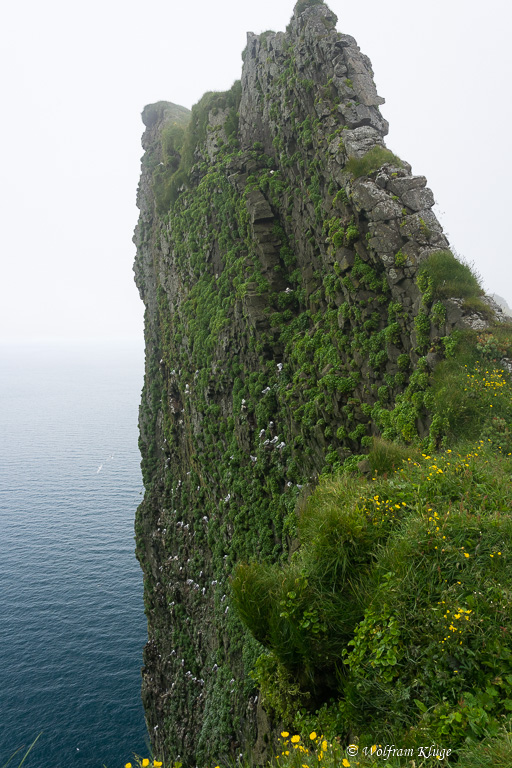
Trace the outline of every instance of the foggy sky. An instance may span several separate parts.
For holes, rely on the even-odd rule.
[[[139,116],[145,104],[164,99],[190,108],[208,90],[227,90],[240,75],[247,31],[284,30],[293,11],[294,0],[259,0],[258,4],[220,0],[205,2],[91,0],[74,2],[29,0],[4,9],[0,53],[3,78],[1,132],[3,182],[0,194],[3,293],[0,305],[0,341],[56,339],[75,340],[143,337],[143,308],[134,284],[132,269],[135,250],[131,240],[137,217],[135,198],[140,168],[142,124]],[[507,3],[495,1],[430,0],[426,5],[398,0],[332,1],[328,5],[338,16],[338,30],[352,35],[372,61],[378,92],[387,100],[381,111],[390,124],[387,146],[413,165],[413,173],[425,175],[439,205],[436,210],[453,248],[481,273],[486,291],[499,293],[512,305],[509,222],[509,180],[512,168],[509,140],[512,107],[509,99],[512,55],[507,37],[511,19]]]

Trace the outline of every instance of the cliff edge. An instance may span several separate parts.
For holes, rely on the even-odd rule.
[[[256,557],[271,563],[287,558],[296,541],[296,509],[321,475],[338,470],[357,456],[360,463],[376,435],[407,441],[418,435],[441,440],[423,393],[454,329],[485,329],[500,310],[483,294],[467,267],[456,262],[433,210],[434,197],[424,177],[414,175],[410,166],[385,147],[386,125],[370,62],[350,36],[336,31],[337,18],[323,2],[298,2],[286,32],[248,33],[241,79],[226,93],[207,93],[191,111],[163,101],[146,107],[136,244],[135,276],[145,306],[146,372],[140,414],[140,442],[145,493],[136,518],[137,554],[143,569],[149,640],[144,652],[143,697],[149,730],[157,753],[193,765],[236,753],[242,745],[255,745],[255,755],[263,755],[269,723],[250,673],[262,647],[244,628],[230,602],[230,578],[236,563]],[[451,283],[436,277],[439,263],[456,275]]]

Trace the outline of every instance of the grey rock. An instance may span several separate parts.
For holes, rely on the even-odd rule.
[[[341,63],[337,63],[334,67],[334,72],[335,76],[340,78],[345,77],[346,77],[347,73],[347,66],[343,63],[339,62]]]
[[[387,186],[390,191],[391,192],[396,195],[401,196],[406,192],[411,190],[420,189],[426,186],[426,178],[423,176],[410,176],[398,177],[399,176],[389,178]]]
[[[402,238],[398,222],[396,221],[390,223],[378,222],[372,222],[368,225],[371,236],[369,243],[372,248],[379,253],[396,253],[400,248],[402,244]]]
[[[490,299],[491,297],[494,301],[501,309],[504,314],[512,318],[512,310],[509,306],[506,300],[500,296],[496,294],[491,294]]]
[[[329,154],[335,155],[339,153],[340,153],[340,139],[341,138],[337,137],[331,141],[328,147],[328,150]],[[341,147],[343,147],[343,142],[341,142]]]
[[[442,360],[442,356],[437,353],[433,352],[429,352],[426,356],[426,358],[427,364],[430,369],[430,370],[434,370],[437,364]]]
[[[345,272],[353,266],[355,259],[355,255],[353,250],[342,248],[337,251],[335,255],[336,261],[339,267],[341,272]]]
[[[397,282],[402,279],[403,279],[404,276],[401,270],[398,270],[393,267],[389,269],[387,274],[389,279],[392,283]]]
[[[481,297],[481,301],[488,306],[488,307],[494,314],[495,319],[501,322],[509,322],[509,317],[503,310],[499,303],[495,301],[494,297],[490,295],[486,295]]]
[[[215,156],[218,152],[220,147],[220,142],[225,143],[227,139],[224,127],[227,118],[228,110],[218,110],[215,114],[211,110],[208,116],[208,125],[206,139],[206,147],[210,160],[213,160]]]
[[[415,211],[419,211],[424,209],[431,208],[435,203],[432,191],[428,188],[422,189],[412,189],[401,194],[401,199],[404,205]]]
[[[369,213],[369,218],[373,221],[388,221],[402,217],[402,209],[400,205],[391,199],[388,198],[386,201],[379,202]]]
[[[364,474],[370,474],[372,471],[370,463],[368,459],[362,459],[357,465],[359,471]]]
[[[481,331],[486,329],[490,327],[491,323],[480,315],[476,313],[469,315],[462,315],[462,322],[473,330],[477,331]]]
[[[260,192],[256,190],[251,190],[247,196],[247,207],[250,213],[252,223],[270,220],[274,218],[272,211],[268,203]]]
[[[371,211],[379,203],[387,203],[390,199],[389,195],[377,186],[372,180],[364,178],[355,179],[352,185],[351,192],[352,198],[357,210]]]
[[[342,137],[348,157],[361,157],[376,145],[384,146],[383,138],[381,133],[373,127],[369,126],[363,126],[352,129],[345,129],[342,133]]]
[[[352,129],[364,126],[368,126],[374,128],[382,137],[388,133],[389,125],[375,108],[352,102],[342,103],[338,108],[348,128]]]
[[[356,40],[351,36],[347,34],[340,33],[337,38],[337,45],[343,48],[349,46],[353,47],[358,48]]]
[[[416,239],[419,244],[429,245],[435,239],[435,235],[442,232],[442,228],[437,219],[430,209],[421,212],[403,216],[401,223],[401,232],[404,237]]]
[[[367,73],[359,73],[355,74],[352,74],[351,78],[354,86],[354,89],[360,101],[367,106],[378,106],[385,103],[385,99],[379,96],[376,89],[372,76]]]
[[[328,102],[320,101],[315,103],[314,107],[317,114],[319,118],[326,117],[331,114],[332,108]]]

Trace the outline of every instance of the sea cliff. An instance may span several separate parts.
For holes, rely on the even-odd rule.
[[[350,35],[337,32],[335,16],[323,2],[298,2],[286,32],[248,33],[241,78],[227,93],[207,93],[191,111],[164,101],[144,108],[144,154],[138,196],[140,216],[136,231],[135,279],[145,305],[146,373],[140,413],[140,442],[145,493],[136,518],[137,554],[143,570],[149,640],[144,652],[143,697],[149,730],[156,752],[195,765],[251,747],[256,757],[264,755],[271,727],[251,672],[262,649],[232,606],[230,581],[237,563],[255,558],[268,563],[284,562],[298,546],[297,513],[321,476],[352,467],[366,472],[365,457],[376,436],[407,442],[419,437],[439,446],[445,423],[435,417],[427,394],[433,371],[445,357],[454,331],[486,329],[501,311],[482,292],[468,268],[457,263],[432,208],[435,200],[426,180],[385,146],[388,125],[379,108],[385,102],[376,92],[371,64]],[[436,277],[440,267],[454,275],[451,283]],[[331,691],[326,680],[323,699]]]

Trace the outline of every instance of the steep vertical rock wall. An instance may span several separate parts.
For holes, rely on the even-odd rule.
[[[241,80],[226,94],[207,94],[191,112],[163,102],[145,108],[144,158],[138,197],[140,216],[136,231],[136,281],[146,306],[146,374],[140,414],[140,442],[146,494],[136,516],[137,554],[143,568],[149,640],[144,652],[143,697],[149,729],[157,752],[193,765],[233,753],[243,745],[261,743],[266,721],[249,674],[260,650],[230,609],[229,581],[235,562],[255,556],[273,561],[286,556],[294,536],[296,503],[320,473],[338,468],[350,455],[362,453],[374,434],[425,431],[429,423],[422,399],[422,385],[443,348],[438,340],[465,321],[462,302],[426,303],[416,283],[417,268],[432,253],[449,245],[432,210],[434,199],[424,179],[384,148],[387,123],[382,117],[370,62],[350,36],[336,32],[336,18],[324,4],[298,4],[286,33],[249,34]]]

